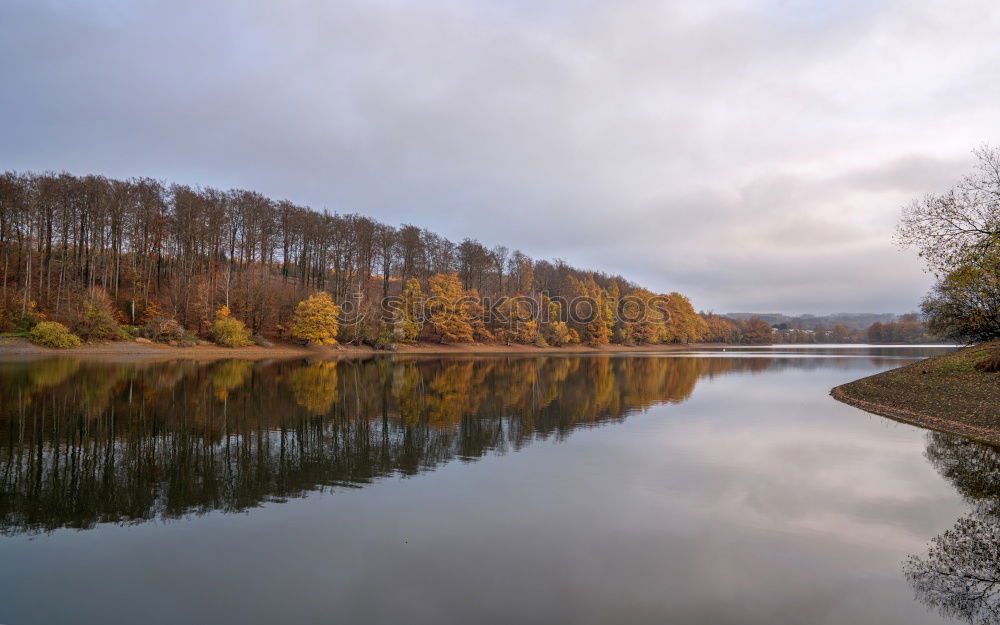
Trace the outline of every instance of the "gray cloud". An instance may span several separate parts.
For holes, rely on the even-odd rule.
[[[495,3],[482,0],[297,0],[281,4],[142,0],[74,3],[14,0],[0,7],[0,112],[5,122],[0,167],[162,177],[192,184],[246,187],[320,208],[417,223],[456,239],[468,236],[625,275],[656,290],[683,290],[701,309],[806,312],[911,310],[929,285],[914,254],[894,249],[890,235],[901,204],[944,187],[972,163],[969,151],[998,128],[1000,6],[987,0],[847,2],[784,1],[693,3],[634,0],[610,3],[551,1]]]

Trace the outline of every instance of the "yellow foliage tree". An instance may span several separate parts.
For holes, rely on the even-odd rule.
[[[472,290],[464,291],[460,307],[461,316],[470,327],[472,331],[472,336],[475,341],[490,341],[495,338],[487,328],[485,322],[485,310],[480,296],[477,290],[473,289]]]
[[[471,342],[473,338],[473,329],[466,317],[464,304],[466,296],[456,272],[446,274],[440,273],[430,277],[429,282],[431,297],[428,302],[429,321],[434,331],[438,335],[440,342]]]
[[[338,317],[340,310],[327,292],[321,291],[298,303],[290,328],[290,333],[293,337],[311,344],[324,345],[335,345],[339,328]]]
[[[547,341],[550,345],[561,346],[579,343],[580,339],[578,334],[574,329],[570,328],[566,322],[560,321],[550,323]]]
[[[655,344],[663,342],[665,333],[666,314],[664,310],[666,303],[662,298],[644,289],[636,288],[619,302],[620,315],[619,328],[619,333],[636,343]]]
[[[595,313],[591,321],[586,325],[585,332],[586,341],[589,345],[596,346],[608,344],[611,336],[610,328],[605,315],[605,307],[602,302],[597,300]]]
[[[579,334],[562,319],[562,308],[559,303],[542,294],[540,298],[540,308],[543,312],[542,324],[538,334],[545,339],[546,344],[556,346],[563,346],[568,344],[579,343]]]
[[[416,341],[423,328],[422,312],[420,309],[423,303],[423,296],[419,282],[414,278],[410,278],[405,285],[402,296],[402,304],[393,312],[393,331],[394,337],[397,341],[411,343]]]
[[[580,338],[586,343],[594,346],[607,344],[610,340],[617,297],[617,289],[614,297],[599,286],[591,275],[585,280],[579,280],[570,276],[569,280],[574,301],[584,300],[587,305],[584,309],[577,303],[571,304],[571,312],[581,315],[586,311],[585,318],[575,320]]]
[[[594,307],[592,318],[585,328],[585,334],[587,343],[595,346],[608,344],[611,336],[611,330],[614,322],[615,298],[606,291],[594,285],[591,291],[592,302]]]
[[[211,327],[209,331],[212,338],[219,345],[231,347],[239,347],[253,345],[249,332],[243,322],[231,316],[228,306],[223,306],[216,313],[216,320]]]
[[[533,344],[539,339],[539,328],[534,309],[534,302],[522,296],[518,296],[504,301],[499,307],[500,312],[504,315],[506,322],[497,334],[501,338],[507,343]]]

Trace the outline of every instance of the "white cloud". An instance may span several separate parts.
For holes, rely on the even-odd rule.
[[[153,176],[217,186],[239,185],[311,205],[424,225],[454,238],[470,236],[622,274],[658,290],[684,289],[699,307],[727,310],[763,309],[796,312],[912,310],[929,284],[914,255],[894,249],[890,234],[901,203],[944,186],[971,163],[970,149],[990,139],[998,126],[1000,5],[987,0],[829,3],[783,1],[699,3],[634,0],[613,3],[366,0],[269,4],[170,2],[66,3],[8,2],[0,10],[0,109],[9,132],[0,146],[0,167]]]

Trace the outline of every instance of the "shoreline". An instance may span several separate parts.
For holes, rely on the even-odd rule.
[[[849,383],[832,389],[830,395],[835,399],[843,403],[873,414],[899,422],[931,430],[964,437],[981,442],[993,445],[1000,445],[1000,422],[997,427],[978,426],[915,411],[908,410],[904,408],[865,400],[855,396],[843,387],[854,383]]]
[[[55,357],[77,358],[95,361],[115,361],[138,362],[173,360],[192,360],[205,361],[229,359],[242,359],[253,360],[302,358],[319,359],[352,358],[391,355],[521,355],[649,353],[684,352],[698,349],[748,347],[722,344],[670,344],[633,346],[611,345],[596,347],[577,345],[558,347],[541,347],[518,344],[446,344],[424,343],[398,346],[396,350],[377,350],[368,346],[344,345],[317,347],[277,344],[272,347],[257,346],[230,348],[210,344],[187,347],[179,347],[155,343],[113,342],[85,345],[68,349],[56,349],[37,346],[22,338],[0,338],[0,362],[22,362]]]
[[[975,371],[974,365],[987,350],[1000,348],[1000,342],[967,347],[946,355],[931,358],[834,387],[829,393],[834,399],[873,414],[923,428],[960,436],[994,445],[1000,445],[1000,374]]]
[[[76,358],[93,361],[124,362],[145,362],[175,360],[208,361],[230,359],[258,360],[303,358],[308,359],[339,359],[394,355],[458,356],[577,354],[581,355],[642,353],[657,354],[683,354],[701,350],[733,350],[737,355],[740,351],[778,348],[787,349],[825,349],[887,347],[938,347],[939,345],[883,344],[777,344],[755,345],[712,343],[668,344],[628,346],[613,344],[596,347],[580,344],[558,347],[540,347],[522,344],[470,343],[453,344],[423,343],[398,345],[395,350],[379,350],[363,345],[344,345],[315,347],[278,343],[271,347],[252,346],[235,348],[223,347],[209,343],[188,347],[180,347],[157,343],[122,342],[86,343],[79,347],[67,349],[56,349],[37,346],[20,337],[0,337],[0,362],[23,362],[55,357]]]

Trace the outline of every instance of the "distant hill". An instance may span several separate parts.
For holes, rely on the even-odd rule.
[[[899,315],[892,313],[837,313],[826,315],[816,315],[806,314],[794,316],[780,313],[754,313],[736,312],[723,315],[730,318],[743,320],[753,317],[759,317],[772,326],[787,324],[787,329],[811,330],[820,325],[829,328],[839,324],[851,329],[864,330],[875,322],[886,323],[898,320]]]

